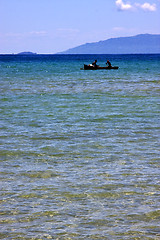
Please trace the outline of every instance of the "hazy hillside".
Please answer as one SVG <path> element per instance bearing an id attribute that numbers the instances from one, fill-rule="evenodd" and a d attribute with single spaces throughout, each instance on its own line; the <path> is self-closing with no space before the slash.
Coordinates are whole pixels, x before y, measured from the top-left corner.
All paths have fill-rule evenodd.
<path id="1" fill-rule="evenodd" d="M 21 52 L 16 55 L 35 55 L 37 53 L 29 52 Z"/>
<path id="2" fill-rule="evenodd" d="M 67 50 L 63 52 L 60 53 L 63 54 L 120 54 L 141 53 L 160 53 L 160 34 L 155 35 L 151 34 L 140 34 L 140 35 L 129 37 L 112 38 L 107 40 L 97 42 L 93 43 L 87 43 Z"/>

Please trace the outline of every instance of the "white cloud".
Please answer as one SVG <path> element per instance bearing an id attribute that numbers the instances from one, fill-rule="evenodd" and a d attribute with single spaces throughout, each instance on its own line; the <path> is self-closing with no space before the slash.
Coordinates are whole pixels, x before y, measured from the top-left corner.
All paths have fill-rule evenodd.
<path id="1" fill-rule="evenodd" d="M 113 31 L 118 32 L 124 31 L 126 29 L 123 27 L 115 27 L 114 26 Z"/>
<path id="2" fill-rule="evenodd" d="M 123 0 L 116 0 L 116 2 L 115 2 L 118 9 L 119 10 L 121 11 L 137 9 L 141 9 L 145 11 L 156 11 L 156 4 L 151 4 L 147 2 L 143 3 L 145 4 L 135 3 L 134 4 L 128 3 L 124 3 Z"/>
<path id="3" fill-rule="evenodd" d="M 31 31 L 33 32 L 29 32 L 28 34 L 34 36 L 46 36 L 47 34 L 47 32 L 45 31 Z"/>
<path id="4" fill-rule="evenodd" d="M 127 10 L 131 10 L 133 8 L 131 4 L 127 3 L 126 5 L 122 0 L 116 0 L 116 4 L 118 8 L 118 10 L 123 10 L 121 11 Z"/>
<path id="5" fill-rule="evenodd" d="M 134 5 L 146 11 L 156 11 L 156 4 L 152 4 L 145 2 L 147 3 L 141 4 L 137 3 Z"/>

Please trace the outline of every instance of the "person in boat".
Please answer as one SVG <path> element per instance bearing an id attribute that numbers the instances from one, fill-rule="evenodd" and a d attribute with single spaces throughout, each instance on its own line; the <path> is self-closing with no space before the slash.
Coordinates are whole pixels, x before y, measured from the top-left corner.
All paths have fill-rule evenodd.
<path id="1" fill-rule="evenodd" d="M 95 60 L 92 64 L 92 66 L 96 68 L 97 66 L 97 60 Z"/>
<path id="2" fill-rule="evenodd" d="M 112 66 L 109 60 L 107 60 L 106 65 L 108 65 L 109 68 L 113 67 Z"/>

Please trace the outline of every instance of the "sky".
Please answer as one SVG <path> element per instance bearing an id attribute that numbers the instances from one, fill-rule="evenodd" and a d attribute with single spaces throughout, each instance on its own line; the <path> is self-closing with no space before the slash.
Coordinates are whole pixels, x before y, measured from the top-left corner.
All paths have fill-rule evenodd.
<path id="1" fill-rule="evenodd" d="M 0 0 L 0 54 L 17 53 L 25 51 L 29 51 L 39 53 L 53 54 L 59 52 L 78 46 L 85 43 L 96 42 L 110 38 L 130 36 L 147 33 L 152 34 L 160 34 L 160 0 L 77 0 Z"/>

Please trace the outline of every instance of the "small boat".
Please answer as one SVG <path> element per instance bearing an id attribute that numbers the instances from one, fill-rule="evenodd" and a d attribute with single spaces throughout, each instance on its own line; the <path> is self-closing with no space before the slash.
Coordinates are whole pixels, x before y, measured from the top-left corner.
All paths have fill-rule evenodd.
<path id="1" fill-rule="evenodd" d="M 98 66 L 94 67 L 92 64 L 88 65 L 84 64 L 84 70 L 97 70 L 106 69 L 107 70 L 116 69 L 120 68 L 118 66 L 114 66 L 108 67 L 110 66 L 102 67 Z"/>

